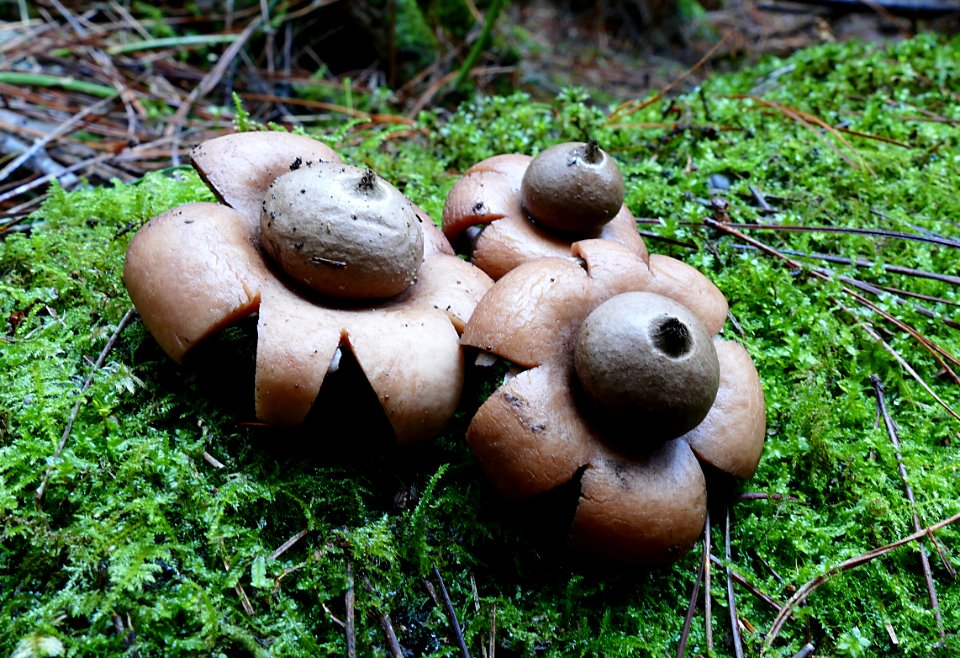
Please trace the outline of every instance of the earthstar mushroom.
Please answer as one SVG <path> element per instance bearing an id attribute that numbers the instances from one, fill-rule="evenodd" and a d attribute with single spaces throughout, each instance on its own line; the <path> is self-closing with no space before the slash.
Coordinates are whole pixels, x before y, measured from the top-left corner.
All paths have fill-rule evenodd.
<path id="1" fill-rule="evenodd" d="M 550 220 L 543 222 L 531 221 L 529 213 L 523 202 L 523 179 L 535 158 L 520 154 L 501 154 L 483 160 L 468 168 L 449 192 L 443 208 L 443 231 L 452 244 L 459 245 L 468 240 L 472 243 L 469 248 L 471 261 L 496 280 L 521 263 L 544 257 L 570 258 L 570 245 L 576 241 L 593 238 L 601 238 L 620 243 L 643 258 L 647 258 L 647 249 L 636 229 L 636 222 L 626 205 L 622 204 L 622 179 L 619 193 L 621 202 L 613 218 L 605 216 L 609 211 L 608 204 L 596 217 L 602 217 L 603 221 L 585 222 L 582 217 L 573 232 L 548 227 Z M 549 193 L 539 195 L 544 203 Z M 563 219 L 557 219 L 556 223 L 563 227 Z"/>
<path id="2" fill-rule="evenodd" d="M 223 205 L 204 202 L 185 204 L 154 217 L 134 235 L 127 252 L 123 281 L 147 328 L 170 357 L 179 363 L 199 344 L 228 325 L 255 314 L 257 318 L 256 416 L 270 424 L 294 426 L 304 421 L 339 349 L 350 351 L 376 395 L 399 443 L 422 441 L 437 435 L 453 415 L 459 399 L 465 369 L 458 334 L 491 281 L 484 273 L 456 256 L 434 223 L 409 201 L 402 224 L 414 224 L 420 233 L 416 281 L 389 297 L 333 302 L 282 274 L 261 246 L 260 215 L 272 180 L 292 172 L 327 167 L 318 161 L 333 162 L 340 159 L 319 142 L 282 133 L 239 133 L 206 141 L 194 150 L 194 162 Z M 402 267 L 404 283 L 410 283 L 409 263 Z"/>
<path id="3" fill-rule="evenodd" d="M 653 258 L 649 262 L 622 246 L 601 239 L 573 243 L 570 258 L 544 258 L 520 265 L 501 278 L 478 304 L 462 336 L 463 344 L 496 355 L 522 370 L 504 382 L 478 410 L 468 428 L 467 439 L 479 465 L 493 485 L 506 499 L 521 500 L 543 495 L 574 481 L 581 491 L 566 544 L 574 550 L 614 561 L 654 566 L 676 561 L 694 545 L 703 529 L 707 497 L 705 465 L 741 478 L 751 477 L 759 462 L 765 431 L 763 392 L 752 361 L 740 344 L 716 337 L 726 317 L 726 302 L 713 284 L 701 274 L 676 280 L 668 265 L 662 277 Z M 702 329 L 712 348 L 704 353 L 716 360 L 718 376 L 712 403 L 694 427 L 685 431 L 683 423 L 651 431 L 651 422 L 620 423 L 613 432 L 586 407 L 574 356 L 586 320 L 609 300 L 649 301 L 661 295 L 687 308 Z"/>

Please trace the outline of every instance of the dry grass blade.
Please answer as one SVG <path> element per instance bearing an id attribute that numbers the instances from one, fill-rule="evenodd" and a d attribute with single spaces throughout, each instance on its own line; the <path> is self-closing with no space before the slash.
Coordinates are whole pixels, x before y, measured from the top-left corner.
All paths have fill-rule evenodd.
<path id="1" fill-rule="evenodd" d="M 725 554 L 725 558 L 727 565 L 726 569 L 727 591 L 727 601 L 731 624 L 731 632 L 734 651 L 736 658 L 744 658 L 744 653 L 740 629 L 739 617 L 737 611 L 736 600 L 730 566 L 732 550 L 731 545 L 731 509 L 728 505 L 725 510 L 724 530 Z"/>
<path id="2" fill-rule="evenodd" d="M 934 358 L 955 381 L 960 385 L 960 379 L 947 364 L 945 359 L 960 366 L 960 361 L 947 350 L 935 342 L 924 336 L 913 327 L 893 316 L 868 300 L 848 286 L 841 286 L 842 291 L 852 297 L 862 305 L 880 316 L 911 336 L 925 349 L 931 354 Z M 704 225 L 733 236 L 757 248 L 764 253 L 779 259 L 792 268 L 799 271 L 804 269 L 801 263 L 785 255 L 776 249 L 742 233 L 731 225 L 708 218 L 704 218 Z M 830 274 L 821 268 L 817 268 L 807 271 L 823 281 L 832 281 Z"/>
<path id="3" fill-rule="evenodd" d="M 790 597 L 774 620 L 764 642 L 764 649 L 769 648 L 777 638 L 785 623 L 792 615 L 795 608 L 800 605 L 819 587 L 828 581 L 834 576 L 862 565 L 881 557 L 894 550 L 928 535 L 952 524 L 960 520 L 960 512 L 948 518 L 889 544 L 844 561 L 830 568 L 825 572 L 797 588 L 796 592 Z"/>
<path id="4" fill-rule="evenodd" d="M 803 111 L 788 107 L 774 101 L 770 101 L 754 95 L 735 96 L 735 98 L 748 99 L 780 112 L 809 130 L 848 163 L 855 168 L 862 168 L 871 173 L 874 173 L 865 160 L 847 139 L 843 137 L 840 131 L 818 117 Z M 824 136 L 816 127 L 829 132 L 844 147 L 856 158 L 852 159 L 831 141 Z"/>
<path id="5" fill-rule="evenodd" d="M 710 561 L 710 540 L 709 533 L 710 526 L 709 511 L 708 511 L 705 525 L 705 529 L 703 545 L 703 552 L 700 565 L 695 579 L 689 602 L 688 607 L 676 653 L 677 658 L 682 658 L 686 652 L 686 646 L 691 628 L 693 618 L 696 613 L 697 605 L 702 582 L 706 571 L 709 567 Z M 705 599 L 709 600 L 709 590 Z"/>
<path id="6" fill-rule="evenodd" d="M 53 456 L 53 461 L 58 460 L 66 445 L 85 398 L 86 392 L 92 384 L 95 375 L 102 367 L 108 356 L 122 332 L 136 314 L 135 308 L 130 308 L 123 316 L 93 365 L 91 371 L 83 383 L 74 406 Z M 50 465 L 45 473 L 42 481 L 35 494 L 35 503 L 38 507 L 41 503 L 53 472 L 54 466 Z"/>
<path id="7" fill-rule="evenodd" d="M 914 495 L 903 460 L 898 430 L 886 404 L 883 384 L 878 375 L 872 373 L 870 378 L 877 400 L 878 412 L 882 418 L 889 438 L 893 445 L 899 473 L 904 484 L 905 494 L 911 507 L 912 520 L 914 531 L 920 531 L 921 527 Z M 946 636 L 938 598 L 927 553 L 925 546 L 921 543 L 919 547 L 921 562 L 928 594 L 934 614 L 941 642 L 945 640 Z M 946 559 L 942 553 L 941 558 Z"/>
<path id="8" fill-rule="evenodd" d="M 727 42 L 732 34 L 728 32 L 714 45 L 692 66 L 662 89 L 658 91 L 650 98 L 643 101 L 633 100 L 616 107 L 607 120 L 608 125 L 615 126 L 624 117 L 635 113 L 659 101 L 685 80 L 708 62 Z"/>
<path id="9" fill-rule="evenodd" d="M 438 568 L 434 563 L 433 568 L 434 576 L 439 584 L 442 596 L 442 601 L 450 623 L 452 627 L 463 658 L 470 658 L 470 654 L 465 641 L 453 604 Z"/>

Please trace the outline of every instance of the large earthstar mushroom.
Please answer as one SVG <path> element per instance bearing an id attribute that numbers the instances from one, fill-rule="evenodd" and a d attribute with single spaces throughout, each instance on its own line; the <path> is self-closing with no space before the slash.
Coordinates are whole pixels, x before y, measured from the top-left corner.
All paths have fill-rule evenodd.
<path id="1" fill-rule="evenodd" d="M 239 133 L 202 142 L 193 152 L 193 164 L 224 205 L 200 202 L 183 205 L 153 218 L 136 233 L 128 249 L 123 281 L 148 330 L 170 357 L 179 363 L 197 345 L 241 318 L 257 314 L 256 417 L 274 425 L 299 425 L 307 415 L 339 350 L 350 350 L 376 395 L 399 443 L 427 440 L 440 432 L 452 416 L 459 400 L 464 370 L 458 334 L 492 281 L 485 274 L 456 256 L 435 224 L 418 208 L 381 179 L 343 164 L 333 151 L 312 139 L 281 133 Z M 372 269 L 389 280 L 383 288 L 364 282 L 365 292 L 345 301 L 305 276 L 311 257 L 339 247 L 308 238 L 289 240 L 294 228 L 317 239 L 318 228 L 348 235 L 346 252 L 326 260 L 360 265 L 354 278 L 362 281 Z M 385 246 L 376 241 L 394 238 L 400 233 L 408 237 L 398 253 L 399 269 L 355 250 L 358 242 L 375 251 Z M 271 212 L 290 220 L 277 246 L 262 248 L 261 224 L 269 223 Z M 344 193 L 336 213 L 317 199 L 352 176 L 364 189 L 357 194 Z M 361 201 L 383 194 L 392 212 L 377 212 Z M 311 251 L 299 267 L 285 265 L 283 260 L 300 251 Z M 320 254 L 313 267 L 328 268 Z M 364 228 L 342 228 L 356 221 Z M 340 291 L 342 279 L 331 285 Z"/>
<path id="2" fill-rule="evenodd" d="M 605 240 L 574 242 L 569 258 L 543 258 L 518 266 L 498 281 L 480 301 L 463 334 L 462 343 L 514 363 L 522 371 L 507 380 L 477 411 L 466 436 L 481 468 L 494 486 L 505 498 L 519 501 L 554 491 L 579 477 L 580 494 L 567 542 L 574 550 L 618 562 L 654 566 L 672 563 L 692 548 L 703 530 L 708 496 L 703 464 L 740 478 L 750 478 L 759 463 L 765 432 L 765 412 L 762 389 L 751 359 L 742 345 L 715 336 L 724 323 L 728 305 L 720 292 L 703 274 L 676 276 L 675 261 L 658 273 L 656 258 L 647 261 L 625 247 Z M 596 385 L 588 380 L 613 365 L 577 366 L 578 355 L 599 331 L 601 345 L 618 340 L 623 363 L 658 368 L 658 375 L 640 374 L 621 391 L 621 380 Z M 650 401 L 669 401 L 660 419 Z M 620 318 L 620 325 L 636 325 L 626 329 L 616 325 L 618 312 L 637 316 Z M 667 390 L 651 395 L 649 389 L 659 386 Z M 620 399 L 602 399 L 612 391 Z M 682 387 L 699 389 L 690 395 Z M 690 364 L 678 363 L 694 355 Z"/>

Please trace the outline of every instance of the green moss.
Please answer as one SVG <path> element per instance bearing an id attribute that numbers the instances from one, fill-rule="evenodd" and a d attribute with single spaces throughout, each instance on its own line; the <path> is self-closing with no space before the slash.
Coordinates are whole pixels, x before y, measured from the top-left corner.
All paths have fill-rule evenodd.
<path id="1" fill-rule="evenodd" d="M 0 242 L 0 317 L 7 319 L 0 342 L 0 653 L 44 641 L 66 655 L 324 655 L 345 652 L 344 619 L 349 567 L 357 602 L 358 645 L 365 656 L 386 651 L 377 613 L 388 613 L 403 645 L 418 655 L 458 655 L 433 575 L 434 564 L 448 586 L 469 646 L 476 656 L 489 640 L 494 614 L 498 655 L 644 656 L 674 654 L 700 558 L 699 549 L 671 568 L 652 572 L 591 568 L 562 555 L 486 485 L 461 438 L 479 399 L 472 393 L 450 431 L 438 441 L 412 450 L 387 450 L 356 460 L 317 456 L 253 422 L 248 380 L 224 391 L 191 365 L 172 365 L 136 319 L 121 331 L 88 390 L 80 394 L 92 364 L 130 306 L 119 276 L 131 233 L 153 214 L 210 194 L 189 170 L 150 175 L 137 184 L 55 193 L 31 219 L 33 229 Z M 414 137 L 405 128 L 351 124 L 325 136 L 352 163 L 371 165 L 436 217 L 459 173 L 478 160 L 506 150 L 533 153 L 561 139 L 596 138 L 620 160 L 627 182 L 627 201 L 636 215 L 660 220 L 640 227 L 657 235 L 648 246 L 680 257 L 705 271 L 730 298 L 732 316 L 724 335 L 746 343 L 764 380 L 769 430 L 763 462 L 743 490 L 787 496 L 735 503 L 731 530 L 731 564 L 746 579 L 781 603 L 793 589 L 843 561 L 913 532 L 896 457 L 877 412 L 870 374 L 881 376 L 923 525 L 955 515 L 960 500 L 960 427 L 859 323 L 882 328 L 886 339 L 945 401 L 960 409 L 960 391 L 915 341 L 850 298 L 835 274 L 861 277 L 881 286 L 909 289 L 943 300 L 872 299 L 954 353 L 960 353 L 957 331 L 911 307 L 913 300 L 956 320 L 960 295 L 955 285 L 908 277 L 882 269 L 892 264 L 958 276 L 958 248 L 940 244 L 856 234 L 751 232 L 751 236 L 784 251 L 827 252 L 874 261 L 868 269 L 808 261 L 836 272 L 830 283 L 693 223 L 712 215 L 718 180 L 734 221 L 918 232 L 960 241 L 960 41 L 924 36 L 887 48 L 828 45 L 711 80 L 700 91 L 625 115 L 597 108 L 581 90 L 570 90 L 552 103 L 533 103 L 523 95 L 480 99 L 463 105 L 453 114 L 423 113 Z M 766 655 L 791 656 L 811 640 L 820 655 L 926 655 L 940 638 L 914 544 L 834 577 L 797 610 Z M 948 650 L 957 651 L 960 591 L 928 542 Z M 737 613 L 757 631 L 743 631 L 748 655 L 757 655 L 773 619 L 771 608 L 738 586 Z M 714 571 L 714 655 L 731 655 L 722 571 Z M 695 618 L 688 643 L 688 656 L 707 652 L 702 615 Z M 831 125 L 899 143 L 835 132 L 797 121 L 798 111 Z M 61 456 L 53 457 L 78 399 L 83 400 Z M 959 534 L 951 527 L 937 534 L 950 560 Z M 713 554 L 723 556 L 722 526 L 714 526 Z M 771 215 L 759 209 L 754 189 L 776 209 Z M 311 445 L 345 438 L 297 435 Z M 225 338 L 242 344 L 244 328 Z M 35 495 L 50 475 L 42 501 Z"/>

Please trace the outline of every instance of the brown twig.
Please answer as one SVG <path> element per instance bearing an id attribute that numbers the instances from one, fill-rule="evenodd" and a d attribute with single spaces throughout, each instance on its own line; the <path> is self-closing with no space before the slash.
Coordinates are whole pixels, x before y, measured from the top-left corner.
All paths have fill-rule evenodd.
<path id="1" fill-rule="evenodd" d="M 677 648 L 676 658 L 683 658 L 686 652 L 686 646 L 688 641 L 693 619 L 696 613 L 701 586 L 704 576 L 705 566 L 709 561 L 709 549 L 705 538 L 703 548 L 703 553 L 691 593 L 685 618 Z M 710 527 L 708 523 L 706 527 Z"/>
<path id="2" fill-rule="evenodd" d="M 253 617 L 255 612 L 249 599 L 241 583 L 237 582 L 234 587 L 234 589 L 238 596 L 245 614 L 249 617 Z M 231 564 L 226 555 L 226 547 L 223 539 L 221 538 L 219 543 L 222 554 L 222 561 L 225 571 L 229 572 L 231 568 Z"/>
<path id="3" fill-rule="evenodd" d="M 309 533 L 309 529 L 303 529 L 295 534 L 284 542 L 271 554 L 270 559 L 276 559 L 278 558 L 295 544 Z"/>
<path id="4" fill-rule="evenodd" d="M 737 610 L 735 592 L 734 593 L 732 571 L 729 565 L 732 563 L 731 534 L 731 522 L 732 510 L 728 505 L 725 510 L 724 532 L 727 590 L 727 600 L 730 617 L 732 638 L 735 656 L 738 658 L 744 658 L 744 654 L 740 630 L 739 618 Z"/>
<path id="5" fill-rule="evenodd" d="M 389 616 L 386 612 L 378 610 L 375 613 L 387 640 L 388 647 L 392 658 L 403 658 L 404 654 L 396 634 Z M 374 590 L 368 578 L 365 574 L 363 580 L 364 586 L 367 591 L 372 594 Z"/>
<path id="6" fill-rule="evenodd" d="M 725 563 L 716 556 L 711 556 L 711 561 L 716 565 L 726 569 L 729 573 L 733 581 L 746 589 L 758 599 L 775 611 L 779 612 L 783 605 L 761 590 L 740 573 L 732 568 L 729 563 Z"/>
<path id="7" fill-rule="evenodd" d="M 252 20 L 240 34 L 225 50 L 217 62 L 192 90 L 186 100 L 182 102 L 175 113 L 167 123 L 165 135 L 174 138 L 172 162 L 176 165 L 179 161 L 177 146 L 178 141 L 177 136 L 181 131 L 183 123 L 196 103 L 213 90 L 226 72 L 230 64 L 236 57 L 257 28 L 261 25 L 262 19 L 258 17 Z"/>
<path id="8" fill-rule="evenodd" d="M 869 309 L 911 336 L 925 349 L 929 352 L 954 381 L 960 384 L 960 377 L 946 364 L 945 359 L 955 364 L 960 364 L 959 360 L 948 351 L 937 343 L 925 337 L 916 329 L 877 306 L 845 284 L 841 290 Z M 729 224 L 717 221 L 711 218 L 704 218 L 704 225 L 733 236 L 784 262 L 793 269 L 800 270 L 804 269 L 801 263 L 785 255 L 776 249 L 744 234 Z M 832 277 L 829 272 L 821 268 L 814 268 L 807 270 L 813 275 L 826 282 L 832 281 Z"/>
<path id="9" fill-rule="evenodd" d="M 727 42 L 731 38 L 731 33 L 726 32 L 719 41 L 715 44 L 692 66 L 662 89 L 658 91 L 650 98 L 644 101 L 633 100 L 618 106 L 609 116 L 607 120 L 608 125 L 613 125 L 623 117 L 638 112 L 662 99 L 675 88 L 710 60 Z"/>
<path id="10" fill-rule="evenodd" d="M 84 381 L 52 459 L 53 463 L 59 460 L 68 440 L 85 398 L 85 394 L 91 385 L 96 374 L 102 367 L 108 355 L 113 348 L 121 333 L 136 314 L 135 308 L 130 308 L 123 316 L 93 365 L 90 373 Z M 42 481 L 35 494 L 35 503 L 38 507 L 41 503 L 55 467 L 51 464 L 47 469 Z"/>
<path id="11" fill-rule="evenodd" d="M 814 225 L 775 224 L 732 222 L 727 225 L 738 231 L 757 231 L 817 233 L 866 236 L 914 241 L 952 248 L 960 248 L 960 242 L 953 239 L 899 231 L 851 227 L 842 227 Z M 696 227 L 705 225 L 715 228 L 715 220 L 706 219 L 700 222 L 692 221 L 682 221 L 677 224 L 683 226 Z M 636 223 L 641 224 L 660 224 L 660 220 L 653 218 L 637 218 Z"/>
<path id="12" fill-rule="evenodd" d="M 470 654 L 465 641 L 453 604 L 438 568 L 434 562 L 433 567 L 434 576 L 440 587 L 443 604 L 448 616 L 449 621 L 454 631 L 457 642 L 462 654 L 463 658 L 470 658 Z"/>
<path id="13" fill-rule="evenodd" d="M 952 524 L 960 520 L 960 512 L 948 518 L 889 544 L 870 551 L 844 561 L 828 569 L 801 586 L 796 591 L 785 604 L 774 620 L 764 642 L 764 648 L 769 648 L 778 636 L 783 626 L 792 615 L 795 608 L 803 603 L 814 591 L 833 577 L 843 572 L 865 564 L 909 543 L 915 541 Z"/>
<path id="14" fill-rule="evenodd" d="M 779 252 L 786 255 L 818 260 L 831 263 L 846 265 L 857 268 L 871 269 L 877 267 L 878 263 L 871 261 L 816 252 L 805 252 L 781 248 Z M 960 286 L 960 276 L 950 275 L 883 263 L 878 265 L 887 273 L 927 279 Z M 941 303 L 956 305 L 960 303 L 948 300 L 929 297 L 897 290 L 891 290 L 899 294 L 916 296 L 920 298 Z M 736 245 L 740 249 L 757 249 L 751 245 Z"/>
<path id="15" fill-rule="evenodd" d="M 896 361 L 910 374 L 939 405 L 958 421 L 960 421 L 960 415 L 944 400 L 937 394 L 933 390 L 908 362 L 891 346 L 878 334 L 874 328 L 867 324 L 858 321 L 858 325 L 872 338 L 881 344 L 884 349 L 893 356 Z M 854 315 L 851 310 L 841 305 L 841 308 L 851 315 Z"/>
<path id="16" fill-rule="evenodd" d="M 903 460 L 898 430 L 886 404 L 883 384 L 878 374 L 871 374 L 870 378 L 877 400 L 878 412 L 882 418 L 889 438 L 893 447 L 899 473 L 904 484 L 906 497 L 911 507 L 912 520 L 914 531 L 921 531 L 921 526 L 914 495 Z M 934 614 L 940 639 L 944 641 L 946 637 L 944 625 L 940 609 L 939 602 L 925 545 L 921 542 L 919 548 L 922 569 L 928 594 Z M 946 558 L 941 551 L 941 559 Z"/>
<path id="17" fill-rule="evenodd" d="M 347 658 L 356 658 L 356 640 L 355 617 L 355 592 L 353 571 L 351 562 L 348 559 L 346 563 L 346 579 L 347 589 L 345 595 L 345 630 Z"/>

